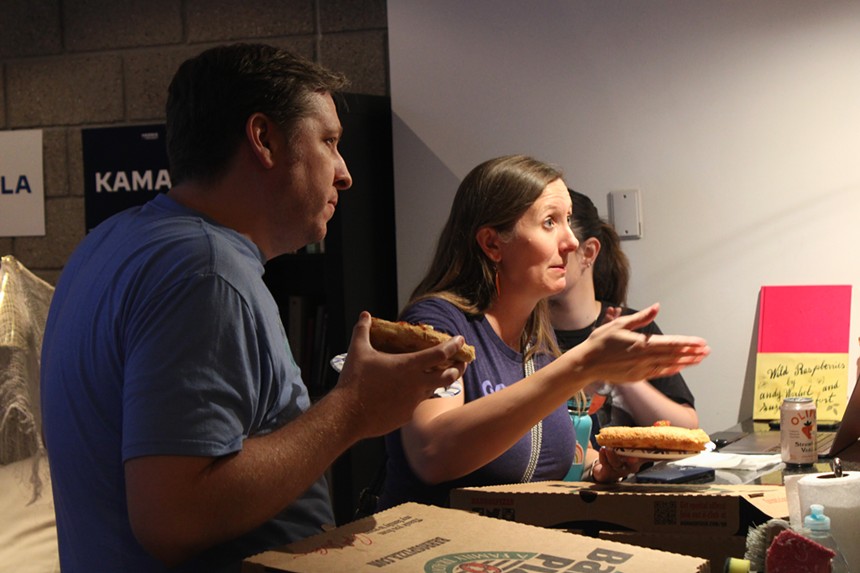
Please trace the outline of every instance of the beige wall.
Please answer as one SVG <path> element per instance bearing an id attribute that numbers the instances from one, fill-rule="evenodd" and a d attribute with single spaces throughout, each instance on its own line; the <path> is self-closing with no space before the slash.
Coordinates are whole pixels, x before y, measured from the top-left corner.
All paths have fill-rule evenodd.
<path id="1" fill-rule="evenodd" d="M 84 189 L 81 138 L 82 127 L 144 124 L 162 121 L 167 85 L 179 62 L 213 45 L 241 41 L 260 41 L 284 47 L 349 75 L 353 92 L 381 95 L 389 94 L 386 0 L 209 0 L 4 0 L 0 5 L 0 130 L 43 129 L 46 232 L 44 237 L 0 237 L 0 255 L 11 254 L 44 279 L 54 284 L 68 256 L 84 235 Z"/>
<path id="2" fill-rule="evenodd" d="M 758 296 L 761 285 L 853 284 L 848 391 L 854 385 L 860 333 L 860 46 L 860 1 L 757 0 L 753 2 L 669 0 L 530 0 L 387 0 L 393 123 L 398 288 L 401 305 L 424 272 L 460 179 L 478 162 L 506 153 L 528 153 L 563 167 L 566 183 L 591 197 L 604 216 L 608 215 L 607 194 L 614 190 L 640 189 L 644 236 L 622 244 L 633 266 L 629 302 L 633 308 L 661 302 L 657 322 L 664 332 L 703 335 L 713 349 L 710 358 L 683 373 L 695 396 L 703 429 L 714 432 L 752 415 Z"/>

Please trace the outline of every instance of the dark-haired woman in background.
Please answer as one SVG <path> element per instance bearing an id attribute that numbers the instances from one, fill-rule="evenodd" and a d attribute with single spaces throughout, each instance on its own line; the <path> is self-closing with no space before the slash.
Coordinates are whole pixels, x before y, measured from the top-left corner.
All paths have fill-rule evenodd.
<path id="1" fill-rule="evenodd" d="M 573 207 L 572 228 L 580 246 L 568 257 L 565 289 L 550 299 L 549 307 L 551 319 L 560 349 L 565 351 L 585 341 L 594 329 L 604 322 L 609 309 L 620 306 L 622 316 L 637 312 L 626 307 L 627 291 L 630 272 L 629 262 L 621 247 L 619 236 L 610 224 L 601 219 L 593 202 L 584 194 L 569 189 Z M 648 379 L 621 385 L 600 385 L 595 398 L 606 397 L 597 415 L 599 425 L 649 426 L 658 420 L 669 420 L 673 426 L 692 428 L 698 427 L 698 418 L 694 405 L 694 397 L 679 372 L 669 376 Z M 656 323 L 652 322 L 639 331 L 645 334 L 662 334 Z"/>

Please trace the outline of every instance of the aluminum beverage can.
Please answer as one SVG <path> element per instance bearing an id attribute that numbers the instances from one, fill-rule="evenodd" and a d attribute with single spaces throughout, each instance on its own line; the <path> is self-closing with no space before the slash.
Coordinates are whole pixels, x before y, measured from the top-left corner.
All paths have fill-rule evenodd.
<path id="1" fill-rule="evenodd" d="M 780 429 L 781 457 L 783 462 L 789 465 L 811 465 L 817 462 L 817 450 L 816 437 L 817 431 L 816 406 L 813 399 L 809 397 L 789 397 L 784 399 L 780 409 Z"/>

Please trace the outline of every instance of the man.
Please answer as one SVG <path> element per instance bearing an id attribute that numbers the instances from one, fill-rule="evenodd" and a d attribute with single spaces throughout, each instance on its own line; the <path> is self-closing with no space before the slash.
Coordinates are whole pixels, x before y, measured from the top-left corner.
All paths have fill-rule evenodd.
<path id="1" fill-rule="evenodd" d="M 312 407 L 289 349 L 274 301 L 262 281 L 265 260 L 322 239 L 341 192 L 351 186 L 351 177 L 337 147 L 342 131 L 331 94 L 345 86 L 342 77 L 270 46 L 234 45 L 210 49 L 181 65 L 170 86 L 167 105 L 167 143 L 173 186 L 167 194 L 110 218 L 87 236 L 70 259 L 58 283 L 47 323 L 42 356 L 42 407 L 55 499 L 62 571 L 122 571 L 239 571 L 243 557 L 313 534 L 333 520 L 323 471 L 359 439 L 384 434 L 408 420 L 415 406 L 435 388 L 455 382 L 465 365 L 439 369 L 463 343 L 462 336 L 423 352 L 393 356 L 375 351 L 369 344 L 369 316 L 363 312 L 354 330 L 347 360 L 336 388 Z"/>

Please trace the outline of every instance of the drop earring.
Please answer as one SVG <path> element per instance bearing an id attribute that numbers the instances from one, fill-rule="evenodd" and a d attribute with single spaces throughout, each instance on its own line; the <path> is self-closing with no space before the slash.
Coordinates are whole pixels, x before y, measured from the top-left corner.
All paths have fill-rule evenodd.
<path id="1" fill-rule="evenodd" d="M 496 270 L 494 279 L 497 298 L 497 299 L 500 298 L 500 283 L 499 274 L 498 270 Z"/>

